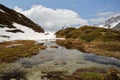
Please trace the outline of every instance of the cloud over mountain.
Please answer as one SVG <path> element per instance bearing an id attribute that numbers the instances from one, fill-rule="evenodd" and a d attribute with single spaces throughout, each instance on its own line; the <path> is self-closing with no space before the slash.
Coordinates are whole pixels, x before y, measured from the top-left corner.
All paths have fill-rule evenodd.
<path id="1" fill-rule="evenodd" d="M 56 9 L 48 8 L 44 6 L 40 5 L 36 5 L 32 6 L 29 10 L 25 10 L 25 11 L 18 7 L 15 7 L 14 10 L 16 10 L 16 11 L 21 13 L 25 15 L 38 24 L 39 24 L 46 30 L 54 31 L 62 28 L 62 26 L 66 25 L 70 25 L 68 24 L 72 25 L 79 24 L 83 25 L 88 24 L 88 21 L 87 20 L 82 18 L 74 11 L 66 9 Z"/>

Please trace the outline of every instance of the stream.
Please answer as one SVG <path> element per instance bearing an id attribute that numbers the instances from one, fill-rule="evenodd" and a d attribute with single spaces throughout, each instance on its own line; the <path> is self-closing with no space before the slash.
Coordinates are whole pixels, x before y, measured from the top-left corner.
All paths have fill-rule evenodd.
<path id="1" fill-rule="evenodd" d="M 72 72 L 78 68 L 94 67 L 106 68 L 113 67 L 120 70 L 120 60 L 116 59 L 111 57 L 112 58 L 108 57 L 100 56 L 88 53 L 84 53 L 78 50 L 74 49 L 67 49 L 64 47 L 58 45 L 54 42 L 45 42 L 44 45 L 47 46 L 47 49 L 46 49 L 42 51 L 38 54 L 30 58 L 22 58 L 18 61 L 24 66 L 27 67 L 31 67 L 37 65 L 41 65 L 52 66 L 61 68 L 69 70 L 71 72 Z M 50 48 L 50 46 L 58 46 L 58 48 Z"/>
<path id="2" fill-rule="evenodd" d="M 42 80 L 41 77 L 43 74 L 43 72 L 58 71 L 66 71 L 69 73 L 67 74 L 72 74 L 76 69 L 83 68 L 88 68 L 93 67 L 98 68 L 107 69 L 111 67 L 116 68 L 114 69 L 120 70 L 120 60 L 118 59 L 108 57 L 100 56 L 88 53 L 84 53 L 76 49 L 68 49 L 64 47 L 58 45 L 54 42 L 44 42 L 44 45 L 48 47 L 46 49 L 39 52 L 38 54 L 28 58 L 21 58 L 18 60 L 16 62 L 5 65 L 7 67 L 2 67 L 4 68 L 0 70 L 4 70 L 8 71 L 8 73 L 13 74 L 14 70 L 16 74 L 20 73 L 20 74 L 25 71 L 27 71 L 27 75 L 23 75 L 23 77 L 27 77 L 27 80 Z M 49 48 L 52 46 L 58 46 L 58 48 Z M 10 77 L 12 76 L 7 76 Z M 7 79 L 2 79 L 5 80 Z M 11 73 L 10 72 L 11 70 Z"/>

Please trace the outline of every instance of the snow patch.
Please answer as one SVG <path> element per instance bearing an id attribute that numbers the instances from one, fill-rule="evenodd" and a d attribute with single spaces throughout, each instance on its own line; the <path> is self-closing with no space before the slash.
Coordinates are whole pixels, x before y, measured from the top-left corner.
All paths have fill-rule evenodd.
<path id="1" fill-rule="evenodd" d="M 0 24 L 0 26 L 7 27 L 7 25 Z"/>
<path id="2" fill-rule="evenodd" d="M 101 24 L 97 27 L 102 27 L 103 29 L 104 26 L 105 25 Z"/>
<path id="3" fill-rule="evenodd" d="M 18 15 L 19 17 L 23 17 L 19 14 Z"/>
<path id="4" fill-rule="evenodd" d="M 110 29 L 111 28 L 112 28 L 116 26 L 116 25 L 120 23 L 120 21 L 112 23 L 110 25 Z M 98 27 L 107 28 L 109 27 L 109 26 L 105 26 L 105 24 L 102 24 L 98 25 Z"/>
<path id="5" fill-rule="evenodd" d="M 5 11 L 1 9 L 0 8 L 0 12 L 6 13 L 5 12 Z"/>
<path id="6" fill-rule="evenodd" d="M 14 26 L 17 28 L 15 29 L 19 29 L 25 32 L 23 33 L 18 32 L 16 33 L 6 32 L 6 30 L 10 30 L 11 29 L 6 27 L 4 28 L 0 28 L 0 34 L 9 36 L 9 38 L 10 36 L 9 41 L 14 40 L 40 40 L 51 39 L 55 39 L 56 37 L 53 32 L 49 32 L 41 33 L 36 32 L 30 28 L 27 27 L 19 24 L 17 23 L 13 23 L 13 27 Z M 0 41 L 8 41 L 8 39 L 3 39 L 5 38 L 1 39 L 0 37 Z M 46 33 L 47 33 L 47 34 L 46 35 Z"/>
<path id="7" fill-rule="evenodd" d="M 115 27 L 116 25 L 120 23 L 120 21 L 116 22 L 111 24 L 111 28 Z"/>

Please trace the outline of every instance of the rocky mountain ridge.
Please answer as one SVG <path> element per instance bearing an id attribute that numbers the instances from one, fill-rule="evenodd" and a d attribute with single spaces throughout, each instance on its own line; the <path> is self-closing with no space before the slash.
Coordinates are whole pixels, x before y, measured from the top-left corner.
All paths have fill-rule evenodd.
<path id="1" fill-rule="evenodd" d="M 44 32 L 43 28 L 35 23 L 31 20 L 29 19 L 25 16 L 24 15 L 17 12 L 12 9 L 8 8 L 1 4 L 0 5 L 0 28 L 5 28 L 3 27 L 12 28 L 16 28 L 13 24 L 13 23 L 17 23 L 27 27 L 30 28 L 36 32 Z M 17 29 L 12 32 L 24 32 L 22 31 Z"/>
<path id="2" fill-rule="evenodd" d="M 103 23 L 99 25 L 98 26 L 98 27 L 109 28 L 120 31 L 120 15 L 116 15 L 118 16 L 114 16 L 110 18 Z"/>

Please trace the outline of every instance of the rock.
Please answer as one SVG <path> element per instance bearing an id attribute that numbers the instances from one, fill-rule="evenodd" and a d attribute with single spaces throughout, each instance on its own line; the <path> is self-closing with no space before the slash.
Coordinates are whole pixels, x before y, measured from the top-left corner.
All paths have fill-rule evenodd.
<path id="1" fill-rule="evenodd" d="M 49 33 L 45 33 L 44 35 L 49 35 Z"/>
<path id="2" fill-rule="evenodd" d="M 60 71 L 51 71 L 53 72 L 49 72 L 45 75 L 44 75 L 41 77 L 42 79 L 47 78 L 51 80 L 51 79 L 54 80 L 62 80 L 61 77 L 62 75 L 63 77 L 64 73 Z"/>
<path id="3" fill-rule="evenodd" d="M 44 43 L 36 43 L 34 44 L 40 45 L 44 45 Z"/>
<path id="4" fill-rule="evenodd" d="M 23 45 L 24 44 L 13 44 L 6 46 L 6 48 L 10 48 Z"/>
<path id="5" fill-rule="evenodd" d="M 41 45 L 40 50 L 42 49 L 46 49 L 48 47 L 46 46 L 42 46 Z"/>
<path id="6" fill-rule="evenodd" d="M 50 48 L 58 48 L 58 46 L 50 46 Z"/>
<path id="7" fill-rule="evenodd" d="M 9 80 L 17 80 L 13 78 L 11 79 Z"/>
<path id="8" fill-rule="evenodd" d="M 65 65 L 68 64 L 64 61 L 55 61 L 54 64 L 57 65 Z"/>

